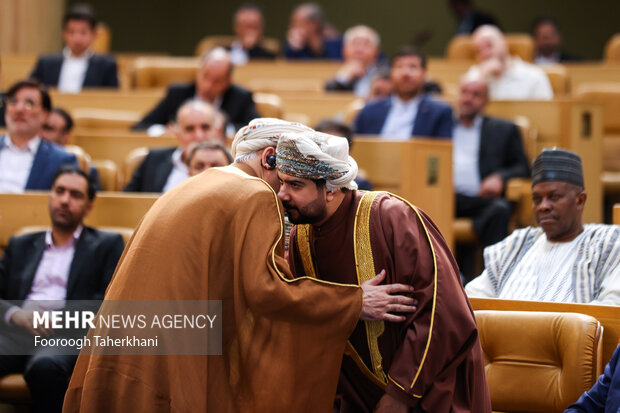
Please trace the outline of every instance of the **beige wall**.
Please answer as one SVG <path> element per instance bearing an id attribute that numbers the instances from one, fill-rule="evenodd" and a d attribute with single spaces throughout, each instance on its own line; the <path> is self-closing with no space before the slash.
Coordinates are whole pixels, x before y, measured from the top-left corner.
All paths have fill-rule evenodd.
<path id="1" fill-rule="evenodd" d="M 61 46 L 61 20 L 66 0 L 0 0 L 0 53 L 4 54 L 19 53 L 45 53 L 59 50 Z"/>

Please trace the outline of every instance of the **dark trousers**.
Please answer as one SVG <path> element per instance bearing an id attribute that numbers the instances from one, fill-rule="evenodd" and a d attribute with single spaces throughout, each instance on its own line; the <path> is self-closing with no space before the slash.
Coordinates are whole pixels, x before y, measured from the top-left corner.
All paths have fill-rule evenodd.
<path id="1" fill-rule="evenodd" d="M 77 355 L 65 355 L 53 354 L 46 348 L 39 349 L 32 355 L 14 355 L 16 345 L 26 350 L 30 348 L 34 337 L 28 333 L 20 331 L 16 328 L 3 328 L 0 337 L 0 378 L 9 374 L 22 373 L 30 390 L 33 403 L 31 412 L 46 412 L 50 413 L 61 412 L 66 390 L 77 359 Z"/>
<path id="2" fill-rule="evenodd" d="M 496 243 L 504 239 L 508 234 L 508 227 L 512 211 L 511 205 L 509 201 L 503 198 L 489 198 L 473 197 L 460 194 L 456 194 L 456 217 L 467 217 L 472 219 L 474 230 L 480 243 L 483 248 Z M 476 252 L 476 247 L 471 245 L 457 245 L 456 254 L 457 262 L 466 281 L 469 281 L 479 274 L 474 274 L 474 256 Z"/>

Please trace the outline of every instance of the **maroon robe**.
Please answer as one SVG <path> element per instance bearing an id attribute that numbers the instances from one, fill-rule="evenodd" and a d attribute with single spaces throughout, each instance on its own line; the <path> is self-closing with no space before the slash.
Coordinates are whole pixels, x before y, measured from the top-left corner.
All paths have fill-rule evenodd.
<path id="1" fill-rule="evenodd" d="M 402 283 L 412 285 L 415 289 L 413 296 L 418 301 L 417 310 L 400 323 L 384 322 L 384 331 L 377 339 L 384 375 L 373 372 L 365 322 L 359 321 L 349 341 L 359 356 L 344 356 L 338 392 L 342 395 L 340 412 L 371 412 L 385 392 L 412 407 L 412 412 L 491 412 L 491 404 L 484 371 L 484 360 L 473 312 L 464 292 L 456 263 L 442 235 L 428 216 L 397 197 L 381 192 L 373 202 L 370 211 L 369 231 L 375 274 L 385 269 L 387 273 L 385 283 Z M 320 279 L 347 284 L 358 284 L 354 251 L 355 217 L 363 192 L 349 191 L 337 211 L 320 227 L 313 226 L 309 228 L 308 240 L 315 272 Z M 295 226 L 291 234 L 289 261 L 295 276 L 310 275 L 305 273 L 298 237 L 301 230 Z"/>

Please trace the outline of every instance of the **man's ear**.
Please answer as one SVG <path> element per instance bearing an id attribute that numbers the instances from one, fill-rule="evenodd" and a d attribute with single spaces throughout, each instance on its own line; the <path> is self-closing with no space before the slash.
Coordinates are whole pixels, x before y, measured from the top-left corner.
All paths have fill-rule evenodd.
<path id="1" fill-rule="evenodd" d="M 582 209 L 584 208 L 587 198 L 587 194 L 585 191 L 581 191 L 577 196 L 577 205 Z"/>

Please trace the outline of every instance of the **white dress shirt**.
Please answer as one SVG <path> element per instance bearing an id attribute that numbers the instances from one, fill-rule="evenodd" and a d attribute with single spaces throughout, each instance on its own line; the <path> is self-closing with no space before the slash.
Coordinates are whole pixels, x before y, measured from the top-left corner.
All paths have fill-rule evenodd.
<path id="1" fill-rule="evenodd" d="M 45 248 L 32 282 L 30 290 L 23 303 L 22 308 L 28 310 L 52 310 L 64 307 L 66 298 L 69 275 L 75 252 L 75 247 L 84 227 L 80 225 L 74 232 L 71 239 L 65 245 L 59 246 L 54 245 L 51 229 L 47 231 L 45 235 Z M 5 314 L 5 322 L 10 323 L 11 316 L 20 308 L 16 306 L 12 306 Z"/>
<path id="2" fill-rule="evenodd" d="M 422 96 L 406 101 L 401 100 L 398 96 L 394 95 L 391 97 L 392 103 L 391 107 L 384 124 L 381 133 L 381 137 L 392 140 L 409 140 L 412 135 L 413 128 Z"/>
<path id="3" fill-rule="evenodd" d="M 247 51 L 243 48 L 241 42 L 236 40 L 231 44 L 230 51 L 230 59 L 234 66 L 241 66 L 247 64 L 249 60 L 249 55 Z"/>
<path id="4" fill-rule="evenodd" d="M 553 98 L 553 90 L 547 76 L 543 70 L 535 65 L 523 61 L 517 57 L 511 57 L 508 68 L 501 76 L 488 79 L 490 98 L 494 100 L 549 100 Z M 478 74 L 480 70 L 479 66 L 472 66 L 469 70 L 469 74 Z"/>
<path id="5" fill-rule="evenodd" d="M 79 93 L 82 88 L 88 66 L 88 61 L 93 53 L 89 50 L 80 56 L 74 56 L 68 47 L 63 48 L 63 61 L 60 72 L 58 84 L 58 91 L 66 93 Z"/>
<path id="6" fill-rule="evenodd" d="M 189 177 L 189 168 L 182 159 L 182 148 L 177 148 L 172 155 L 172 159 L 173 167 L 171 172 L 169 175 L 165 185 L 162 192 L 166 192 L 179 184 Z"/>
<path id="7" fill-rule="evenodd" d="M 456 121 L 453 131 L 453 173 L 454 189 L 456 193 L 469 196 L 478 196 L 481 182 L 479 171 L 479 158 L 481 129 L 483 119 L 479 114 L 474 120 L 471 126 L 467 127 Z"/>
<path id="8" fill-rule="evenodd" d="M 12 141 L 9 135 L 5 135 L 3 146 L 0 149 L 0 193 L 24 193 L 33 163 L 35 155 L 38 149 L 41 140 L 38 136 L 32 139 L 22 148 L 17 147 Z"/>

